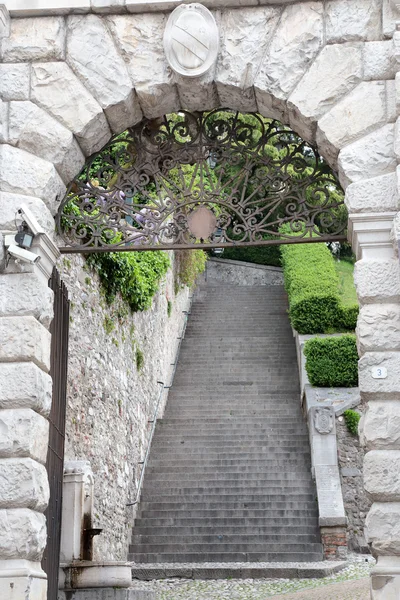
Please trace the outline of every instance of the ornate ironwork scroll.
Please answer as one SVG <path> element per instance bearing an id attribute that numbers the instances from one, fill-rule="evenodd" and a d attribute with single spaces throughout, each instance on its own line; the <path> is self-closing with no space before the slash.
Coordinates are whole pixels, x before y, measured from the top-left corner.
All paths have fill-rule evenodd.
<path id="1" fill-rule="evenodd" d="M 256 114 L 243 114 L 226 109 L 204 113 L 192 113 L 184 111 L 155 120 L 147 120 L 117 136 L 101 151 L 90 158 L 83 171 L 71 184 L 58 212 L 58 229 L 70 246 L 63 251 L 135 250 L 270 244 L 344 239 L 347 216 L 340 185 L 332 172 L 316 150 L 279 122 L 268 120 Z"/>

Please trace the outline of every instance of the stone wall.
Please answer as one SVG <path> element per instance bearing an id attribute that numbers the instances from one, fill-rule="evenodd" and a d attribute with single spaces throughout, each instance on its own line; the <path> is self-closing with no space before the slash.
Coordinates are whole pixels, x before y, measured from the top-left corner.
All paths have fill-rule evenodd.
<path id="1" fill-rule="evenodd" d="M 182 311 L 188 309 L 188 288 L 182 288 L 176 297 L 174 291 L 174 269 L 169 270 L 149 310 L 132 314 L 120 298 L 109 307 L 103 297 L 97 274 L 86 266 L 83 257 L 71 256 L 61 259 L 62 277 L 68 288 L 71 304 L 65 459 L 85 459 L 90 461 L 95 477 L 93 527 L 103 528 L 101 535 L 94 538 L 94 559 L 126 560 L 131 528 L 135 513 L 135 507 L 125 507 L 128 502 L 135 500 L 137 483 L 140 476 L 139 462 L 143 457 L 150 428 L 148 421 L 153 415 L 161 387 L 158 381 L 169 382 L 179 337 L 186 317 Z M 143 353 L 144 361 L 143 368 L 139 370 L 136 365 L 136 352 L 138 348 Z M 167 315 L 168 299 L 172 302 L 171 316 Z M 168 393 L 164 392 L 162 409 Z"/>
<path id="2" fill-rule="evenodd" d="M 361 445 L 359 437 L 351 434 L 348 430 L 343 416 L 339 416 L 336 420 L 336 429 L 338 452 L 338 459 L 341 477 L 343 498 L 347 519 L 348 517 L 348 545 L 350 550 L 365 552 L 369 551 L 364 535 L 365 520 L 371 504 L 364 489 L 362 473 L 365 450 Z M 362 404 L 357 407 L 357 412 L 363 413 L 365 409 Z"/>
<path id="3" fill-rule="evenodd" d="M 239 261 L 224 259 L 212 258 L 207 262 L 206 276 L 207 280 L 214 280 L 223 283 L 242 285 L 283 285 L 283 278 L 282 269 L 277 267 L 260 265 Z"/>

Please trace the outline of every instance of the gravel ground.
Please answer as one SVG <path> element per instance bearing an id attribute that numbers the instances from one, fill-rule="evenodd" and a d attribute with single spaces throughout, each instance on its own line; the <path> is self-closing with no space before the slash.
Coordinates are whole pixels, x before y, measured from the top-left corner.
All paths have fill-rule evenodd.
<path id="1" fill-rule="evenodd" d="M 284 600 L 369 600 L 369 573 L 374 561 L 370 556 L 351 555 L 347 568 L 336 574 L 322 579 L 290 579 L 205 580 L 168 579 L 148 582 L 140 581 L 134 582 L 132 587 L 139 589 L 151 590 L 155 592 L 157 600 L 264 600 L 271 597 Z"/>

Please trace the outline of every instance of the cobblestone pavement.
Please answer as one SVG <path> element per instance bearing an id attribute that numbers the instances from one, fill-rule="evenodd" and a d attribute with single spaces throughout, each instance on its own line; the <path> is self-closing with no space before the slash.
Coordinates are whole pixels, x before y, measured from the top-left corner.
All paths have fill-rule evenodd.
<path id="1" fill-rule="evenodd" d="M 198 580 L 170 579 L 146 582 L 140 581 L 134 583 L 132 587 L 155 591 L 157 600 L 265 600 L 272 597 L 277 600 L 369 600 L 369 574 L 373 561 L 370 557 L 352 555 L 346 568 L 338 573 L 322 579 L 292 579 L 212 580 Z"/>

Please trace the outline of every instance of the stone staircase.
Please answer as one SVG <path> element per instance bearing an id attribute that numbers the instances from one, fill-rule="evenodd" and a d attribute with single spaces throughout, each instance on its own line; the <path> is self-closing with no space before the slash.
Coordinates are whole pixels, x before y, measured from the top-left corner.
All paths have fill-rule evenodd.
<path id="1" fill-rule="evenodd" d="M 295 347 L 287 315 L 287 300 L 282 286 L 241 287 L 214 283 L 202 285 L 197 292 L 182 347 L 177 370 L 164 418 L 158 422 L 146 471 L 139 510 L 134 529 L 129 559 L 137 563 L 165 563 L 302 562 L 322 561 L 315 487 L 311 477 L 308 432 L 299 406 L 299 385 Z"/>

